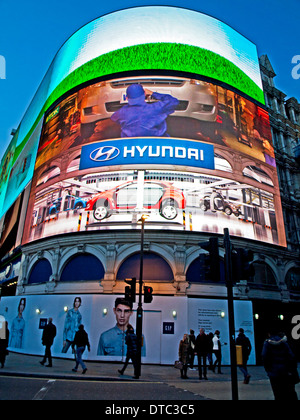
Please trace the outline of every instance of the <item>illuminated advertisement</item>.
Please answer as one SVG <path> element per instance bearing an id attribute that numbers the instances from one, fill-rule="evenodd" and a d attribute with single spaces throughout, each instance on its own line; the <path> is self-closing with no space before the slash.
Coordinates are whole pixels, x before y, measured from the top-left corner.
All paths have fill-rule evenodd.
<path id="1" fill-rule="evenodd" d="M 119 78 L 96 83 L 79 90 L 61 101 L 45 117 L 38 149 L 23 239 L 24 243 L 62 233 L 119 228 L 133 229 L 139 214 L 148 213 L 152 228 L 221 233 L 229 226 L 232 235 L 279 245 L 285 245 L 285 240 L 279 189 L 268 114 L 264 109 L 228 89 L 195 79 L 165 76 Z"/>
<path id="2" fill-rule="evenodd" d="M 9 175 L 9 179 L 7 181 L 7 189 L 4 198 L 2 209 L 0 213 L 0 217 L 7 211 L 14 202 L 18 196 L 23 191 L 27 184 L 31 181 L 34 170 L 35 161 L 37 152 L 38 144 L 41 132 L 42 119 L 37 126 L 34 132 L 31 136 L 29 140 L 26 144 L 22 152 L 18 157 L 10 169 Z M 12 164 L 12 158 L 11 161 Z"/>
<path id="3" fill-rule="evenodd" d="M 44 328 L 49 317 L 53 318 L 53 322 L 57 329 L 57 333 L 51 350 L 54 357 L 69 359 L 70 369 L 73 368 L 74 358 L 71 345 L 80 324 L 84 325 L 85 330 L 88 334 L 91 352 L 85 351 L 84 359 L 91 360 L 125 362 L 127 350 L 125 335 L 128 323 L 136 327 L 136 309 L 129 306 L 124 300 L 124 296 L 112 295 L 85 295 L 63 295 L 2 297 L 0 304 L 0 316 L 8 322 L 10 332 L 9 341 L 9 350 L 18 353 L 38 355 L 44 354 L 44 347 L 41 340 Z M 179 297 L 155 296 L 151 304 L 144 305 L 143 320 L 143 336 L 142 363 L 168 364 L 172 365 L 177 358 L 179 345 L 184 331 L 188 331 L 187 325 L 198 332 L 201 326 L 208 333 L 217 330 L 221 331 L 222 353 L 222 363 L 226 365 L 230 364 L 229 334 L 227 308 L 227 300 L 221 300 L 189 299 L 185 297 Z M 253 346 L 255 349 L 252 303 L 247 301 L 235 301 L 236 330 L 243 327 Z M 255 353 L 251 352 L 249 364 L 255 364 Z M 175 320 L 172 316 L 173 310 L 182 315 Z M 121 309 L 126 312 L 121 315 Z"/>
<path id="4" fill-rule="evenodd" d="M 166 6 L 146 6 L 125 9 L 99 17 L 79 29 L 64 43 L 54 58 L 27 110 L 18 128 L 18 137 L 13 164 L 20 154 L 42 117 L 60 97 L 75 88 L 90 81 L 114 74 L 141 71 L 152 71 L 179 72 L 183 74 L 193 75 L 197 74 L 230 86 L 263 104 L 265 104 L 256 46 L 229 26 L 213 17 L 191 10 Z M 188 88 L 187 84 L 178 90 L 184 98 Z M 86 115 L 86 124 L 91 120 L 91 116 Z"/>

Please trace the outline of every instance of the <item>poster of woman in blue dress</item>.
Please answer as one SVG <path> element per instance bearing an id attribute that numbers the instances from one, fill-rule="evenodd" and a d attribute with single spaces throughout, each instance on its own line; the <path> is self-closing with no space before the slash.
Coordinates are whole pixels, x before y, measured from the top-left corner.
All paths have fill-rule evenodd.
<path id="1" fill-rule="evenodd" d="M 65 321 L 64 325 L 63 336 L 63 344 L 62 353 L 67 353 L 67 352 L 69 348 L 72 344 L 74 340 L 76 332 L 77 332 L 82 322 L 82 316 L 79 310 L 81 303 L 82 302 L 80 297 L 76 297 L 74 300 L 73 307 L 72 309 L 68 310 Z"/>
<path id="2" fill-rule="evenodd" d="M 26 300 L 25 298 L 21 298 L 18 307 L 18 313 L 17 317 L 13 320 L 11 327 L 11 331 L 10 338 L 9 347 L 13 348 L 17 348 L 19 349 L 23 348 L 24 333 L 25 327 L 25 321 L 23 317 L 23 313 L 25 309 L 26 305 Z"/>

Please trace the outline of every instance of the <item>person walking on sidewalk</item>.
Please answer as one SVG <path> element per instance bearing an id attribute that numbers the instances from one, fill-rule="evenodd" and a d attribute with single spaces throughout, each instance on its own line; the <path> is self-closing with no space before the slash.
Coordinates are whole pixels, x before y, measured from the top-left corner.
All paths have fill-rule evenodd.
<path id="1" fill-rule="evenodd" d="M 42 343 L 45 347 L 45 354 L 43 360 L 39 364 L 44 365 L 48 358 L 48 365 L 45 366 L 48 367 L 52 367 L 52 363 L 51 346 L 53 345 L 54 339 L 56 336 L 56 326 L 51 322 L 53 322 L 52 318 L 49 318 L 48 323 L 45 327 L 43 332 L 42 339 Z"/>
<path id="2" fill-rule="evenodd" d="M 214 334 L 213 341 L 213 354 L 215 355 L 216 359 L 214 363 L 212 369 L 214 373 L 215 371 L 216 366 L 218 366 L 218 374 L 222 374 L 221 369 L 221 365 L 222 353 L 221 349 L 220 332 L 219 330 L 216 330 Z"/>
<path id="3" fill-rule="evenodd" d="M 262 355 L 263 364 L 269 378 L 275 400 L 286 402 L 299 400 L 295 389 L 295 384 L 299 382 L 299 375 L 297 369 L 297 361 L 287 341 L 287 337 L 283 333 L 279 333 L 275 331 L 269 332 L 269 338 L 264 343 Z"/>
<path id="4" fill-rule="evenodd" d="M 179 347 L 179 359 L 182 363 L 182 369 L 180 369 L 181 373 L 181 378 L 184 379 L 188 379 L 187 374 L 188 363 L 189 355 L 189 344 L 190 346 L 188 334 L 184 334 L 183 338 L 180 342 Z"/>
<path id="5" fill-rule="evenodd" d="M 123 375 L 127 367 L 130 360 L 131 358 L 134 368 L 134 379 L 139 379 L 139 377 L 137 373 L 138 372 L 137 355 L 138 350 L 137 341 L 137 337 L 132 326 L 133 325 L 128 324 L 125 338 L 125 342 L 127 346 L 127 350 L 126 359 L 122 369 L 117 371 L 122 375 Z"/>
<path id="6" fill-rule="evenodd" d="M 200 330 L 200 334 L 197 336 L 196 341 L 196 349 L 198 361 L 199 380 L 203 379 L 207 380 L 207 356 L 209 349 L 209 344 L 207 334 L 206 336 L 205 331 L 202 327 Z M 203 377 L 202 376 L 202 361 L 203 363 Z"/>
<path id="7" fill-rule="evenodd" d="M 189 340 L 189 365 L 191 370 L 194 370 L 194 361 L 195 353 L 196 349 L 195 348 L 196 338 L 194 332 L 194 330 L 190 329 Z"/>
<path id="8" fill-rule="evenodd" d="M 247 364 L 252 348 L 249 338 L 244 334 L 244 329 L 240 327 L 238 336 L 236 339 L 236 345 L 241 346 L 242 348 L 242 365 L 239 365 L 239 369 L 240 369 L 244 376 L 244 384 L 249 384 L 249 383 L 251 376 L 248 372 L 247 368 Z"/>
<path id="9" fill-rule="evenodd" d="M 73 349 L 76 353 L 76 363 L 75 367 L 71 370 L 76 373 L 79 365 L 80 364 L 83 370 L 82 369 L 82 374 L 85 374 L 87 370 L 86 366 L 82 359 L 82 356 L 84 352 L 86 347 L 87 347 L 89 352 L 90 352 L 90 345 L 88 335 L 86 331 L 84 329 L 84 325 L 80 324 L 78 331 L 76 332 L 72 346 Z"/>

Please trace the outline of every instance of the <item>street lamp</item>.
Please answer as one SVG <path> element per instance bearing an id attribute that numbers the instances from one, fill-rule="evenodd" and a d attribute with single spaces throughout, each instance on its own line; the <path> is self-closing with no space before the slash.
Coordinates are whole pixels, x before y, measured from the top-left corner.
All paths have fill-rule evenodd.
<path id="1" fill-rule="evenodd" d="M 149 215 L 143 214 L 139 220 L 137 221 L 141 223 L 141 236 L 140 259 L 140 264 L 139 287 L 139 296 L 137 312 L 136 328 L 136 332 L 138 344 L 137 365 L 138 365 L 137 374 L 138 378 L 141 374 L 141 358 L 142 336 L 142 325 L 143 319 L 142 296 L 143 274 L 143 267 L 144 245 L 144 228 L 145 222 Z"/>

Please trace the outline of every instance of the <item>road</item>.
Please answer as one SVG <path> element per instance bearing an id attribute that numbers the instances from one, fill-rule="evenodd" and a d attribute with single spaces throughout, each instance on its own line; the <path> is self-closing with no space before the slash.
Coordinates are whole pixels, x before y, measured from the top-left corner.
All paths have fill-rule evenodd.
<path id="1" fill-rule="evenodd" d="M 115 381 L 111 382 L 105 381 L 83 380 L 56 379 L 28 378 L 14 376 L 0 376 L 0 400 L 4 401 L 15 400 L 89 400 L 116 401 L 132 401 L 136 400 L 143 401 L 174 401 L 203 400 L 204 398 L 197 394 L 164 383 L 154 382 L 137 382 Z"/>

